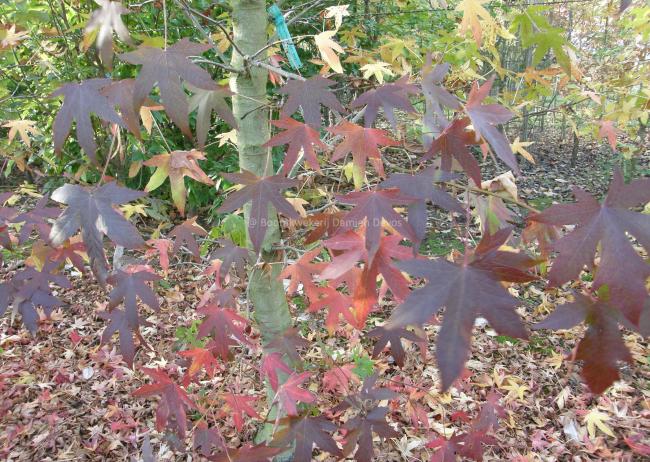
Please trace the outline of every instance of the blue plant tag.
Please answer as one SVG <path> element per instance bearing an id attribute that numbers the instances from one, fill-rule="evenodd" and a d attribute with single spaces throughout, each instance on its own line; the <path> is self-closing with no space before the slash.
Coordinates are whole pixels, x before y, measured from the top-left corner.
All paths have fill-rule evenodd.
<path id="1" fill-rule="evenodd" d="M 268 12 L 273 20 L 276 27 L 276 31 L 278 36 L 281 41 L 284 50 L 288 58 L 290 65 L 295 69 L 299 69 L 302 65 L 291 36 L 288 30 L 286 22 L 282 13 L 278 6 L 274 4 L 268 8 Z"/>

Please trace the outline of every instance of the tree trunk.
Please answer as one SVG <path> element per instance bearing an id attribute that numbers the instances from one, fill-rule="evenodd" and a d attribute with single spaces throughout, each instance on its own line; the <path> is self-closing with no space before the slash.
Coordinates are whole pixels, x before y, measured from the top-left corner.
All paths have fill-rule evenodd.
<path id="1" fill-rule="evenodd" d="M 579 139 L 577 135 L 574 130 L 573 135 L 573 145 L 571 157 L 570 161 L 570 165 L 571 167 L 575 167 L 576 165 L 579 146 Z"/>
<path id="2" fill-rule="evenodd" d="M 252 67 L 246 68 L 244 57 L 234 50 L 232 56 L 231 66 L 244 71 L 231 76 L 230 85 L 233 92 L 233 112 L 238 123 L 237 142 L 240 169 L 245 169 L 259 176 L 273 174 L 273 168 L 270 150 L 261 146 L 270 139 L 269 110 L 265 105 L 267 101 L 266 90 L 268 71 L 262 68 Z M 292 324 L 283 283 L 277 279 L 283 264 L 274 260 L 275 253 L 271 251 L 270 246 L 280 241 L 280 232 L 276 211 L 269 206 L 269 225 L 263 246 L 263 264 L 258 264 L 249 274 L 247 290 L 248 300 L 252 303 L 254 318 L 262 333 L 262 340 L 265 345 L 273 338 L 283 333 Z M 231 0 L 233 27 L 233 40 L 241 52 L 249 56 L 253 55 L 267 44 L 267 12 L 264 0 Z M 268 428 L 264 428 L 258 436 L 263 440 L 267 439 L 272 435 Z M 246 224 L 250 215 L 250 206 L 244 209 Z M 261 53 L 256 59 L 264 60 L 266 55 Z M 272 401 L 274 395 L 271 390 L 268 394 Z M 268 418 L 274 419 L 274 412 Z"/>

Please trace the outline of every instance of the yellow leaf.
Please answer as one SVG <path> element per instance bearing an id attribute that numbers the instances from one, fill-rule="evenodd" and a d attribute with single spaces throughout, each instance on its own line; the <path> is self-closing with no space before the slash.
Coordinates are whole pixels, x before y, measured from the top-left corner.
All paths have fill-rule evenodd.
<path id="1" fill-rule="evenodd" d="M 517 397 L 517 399 L 521 401 L 525 401 L 524 395 L 527 390 L 529 390 L 529 387 L 519 384 L 515 379 L 508 377 L 508 385 L 502 385 L 500 388 L 504 389 L 509 391 L 508 395 L 511 396 Z"/>
<path id="2" fill-rule="evenodd" d="M 31 141 L 29 135 L 33 135 L 40 134 L 40 131 L 34 126 L 36 122 L 29 120 L 10 120 L 5 123 L 2 127 L 9 128 L 8 138 L 8 142 L 11 144 L 17 133 L 23 142 L 27 147 L 31 146 Z"/>
<path id="3" fill-rule="evenodd" d="M 222 54 L 226 52 L 231 46 L 231 42 L 223 31 L 220 31 L 212 34 L 212 38 L 216 43 L 217 48 Z"/>
<path id="4" fill-rule="evenodd" d="M 142 161 L 135 161 L 130 164 L 128 175 L 129 178 L 132 178 L 136 176 L 140 170 L 142 166 Z"/>
<path id="5" fill-rule="evenodd" d="M 524 157 L 527 160 L 533 164 L 535 164 L 534 157 L 525 148 L 535 143 L 533 142 L 523 142 L 519 140 L 518 136 L 511 145 L 511 148 L 514 153 L 518 153 Z"/>
<path id="6" fill-rule="evenodd" d="M 348 10 L 349 5 L 339 5 L 327 7 L 325 10 L 326 11 L 325 18 L 334 18 L 335 22 L 335 27 L 337 31 L 341 27 L 344 16 L 349 16 L 350 14 Z"/>
<path id="7" fill-rule="evenodd" d="M 331 38 L 336 34 L 336 30 L 331 31 L 325 31 L 314 36 L 315 42 L 324 61 L 328 63 L 332 70 L 338 73 L 344 73 L 337 53 L 344 53 L 344 49 Z"/>
<path id="8" fill-rule="evenodd" d="M 471 30 L 474 39 L 478 46 L 481 46 L 483 30 L 481 21 L 485 21 L 494 22 L 488 11 L 481 5 L 487 2 L 486 0 L 462 0 L 455 9 L 464 13 L 459 29 L 460 33 L 465 33 L 469 30 Z"/>
<path id="9" fill-rule="evenodd" d="M 368 79 L 372 76 L 374 76 L 380 84 L 384 84 L 384 75 L 392 76 L 393 74 L 389 64 L 385 62 L 379 61 L 378 62 L 370 63 L 363 66 L 359 69 L 363 72 L 363 78 Z"/>
<path id="10" fill-rule="evenodd" d="M 0 48 L 8 48 L 17 45 L 19 41 L 25 40 L 29 35 L 27 31 L 22 31 L 16 32 L 16 26 L 12 25 L 10 29 L 4 31 L 4 36 L 0 42 Z"/>
<path id="11" fill-rule="evenodd" d="M 596 429 L 609 436 L 616 437 L 612 431 L 605 423 L 609 420 L 609 416 L 594 409 L 584 416 L 583 422 L 587 425 L 587 430 L 590 438 L 594 438 L 596 433 Z"/>
<path id="12" fill-rule="evenodd" d="M 144 216 L 148 216 L 146 212 L 145 205 L 143 204 L 127 204 L 120 207 L 122 212 L 127 220 L 131 218 L 135 214 Z"/>
<path id="13" fill-rule="evenodd" d="M 355 26 L 348 30 L 340 31 L 341 41 L 349 47 L 355 47 L 357 43 L 357 38 L 363 38 L 366 36 L 363 32 L 359 27 Z"/>
<path id="14" fill-rule="evenodd" d="M 219 147 L 225 146 L 224 145 L 229 142 L 234 145 L 236 145 L 237 141 L 237 131 L 238 130 L 234 129 L 227 132 L 221 133 L 216 136 L 216 137 L 219 141 Z"/>
<path id="15" fill-rule="evenodd" d="M 289 202 L 302 218 L 306 218 L 307 217 L 307 213 L 304 207 L 304 206 L 309 204 L 309 202 L 303 199 L 298 197 L 299 198 L 286 198 L 287 202 Z"/>
<path id="16" fill-rule="evenodd" d="M 145 106 L 141 106 L 140 111 L 140 116 L 146 131 L 150 136 L 151 134 L 153 123 L 153 118 L 150 107 Z"/>

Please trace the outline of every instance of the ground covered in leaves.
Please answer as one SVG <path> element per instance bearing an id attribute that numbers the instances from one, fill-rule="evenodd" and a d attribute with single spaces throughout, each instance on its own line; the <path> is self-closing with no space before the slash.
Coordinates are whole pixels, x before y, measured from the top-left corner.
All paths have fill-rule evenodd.
<path id="1" fill-rule="evenodd" d="M 398 368 L 387 353 L 372 361 L 366 352 L 372 351 L 372 341 L 350 327 L 341 327 L 335 335 L 326 332 L 322 314 L 304 313 L 297 299 L 292 306 L 301 333 L 310 343 L 301 353 L 313 375 L 308 388 L 319 396 L 318 406 L 325 412 L 340 402 L 346 386 L 355 391 L 362 376 L 378 371 L 382 385 L 401 392 L 400 398 L 390 403 L 389 420 L 403 437 L 376 445 L 377 461 L 428 460 L 435 451 L 425 445 L 441 436 L 463 431 L 491 392 L 496 392 L 505 411 L 493 444 L 486 451 L 484 460 L 641 460 L 650 454 L 650 345 L 635 333 L 624 336 L 636 363 L 622 368 L 623 379 L 601 396 L 591 395 L 579 376 L 580 367 L 570 360 L 581 329 L 559 332 L 535 331 L 528 342 L 499 336 L 485 323 L 477 322 L 470 361 L 463 379 L 447 393 L 440 393 L 433 351 L 437 326 L 428 328 L 428 352 L 410 343 L 405 368 Z M 140 348 L 134 372 L 125 365 L 112 345 L 100 346 L 100 336 L 106 324 L 96 314 L 106 307 L 107 296 L 88 274 L 72 277 L 73 288 L 59 293 L 68 306 L 43 322 L 35 338 L 7 317 L 0 320 L 0 458 L 11 461 L 88 460 L 139 460 L 144 437 L 147 433 L 158 460 L 189 460 L 186 455 L 173 452 L 165 436 L 154 431 L 155 399 L 136 399 L 130 393 L 149 380 L 139 370 L 142 366 L 177 368 L 185 367 L 176 352 L 191 347 L 189 328 L 199 317 L 194 308 L 210 283 L 196 263 L 185 261 L 172 265 L 166 284 L 158 286 L 162 310 L 148 318 L 152 325 L 142 330 L 152 350 Z M 602 196 L 608 183 L 613 157 L 601 149 L 582 150 L 577 167 L 568 168 L 568 159 L 554 153 L 562 151 L 540 146 L 536 154 L 538 165 L 524 167 L 524 176 L 518 184 L 520 196 L 539 209 L 570 198 L 570 184 L 576 184 Z M 257 397 L 253 404 L 261 417 L 267 413 L 263 386 L 257 368 L 262 353 L 259 347 L 238 347 L 234 362 L 222 366 L 212 379 L 206 375 L 190 388 L 213 423 L 218 423 L 230 447 L 253 440 L 261 419 L 248 419 L 242 432 L 236 430 L 231 413 L 224 405 L 222 393 L 243 393 Z M 523 301 L 519 310 L 528 327 L 541 320 L 568 295 L 570 287 L 545 291 L 543 282 L 509 289 Z M 424 246 L 432 254 L 444 254 L 457 246 L 452 231 L 430 235 Z M 387 305 L 371 315 L 367 330 L 384 321 L 393 306 Z M 332 380 L 332 369 L 346 376 L 343 380 Z M 242 295 L 240 310 L 246 314 L 249 310 Z M 327 453 L 315 458 L 328 461 Z M 249 332 L 254 340 L 258 332 Z"/>

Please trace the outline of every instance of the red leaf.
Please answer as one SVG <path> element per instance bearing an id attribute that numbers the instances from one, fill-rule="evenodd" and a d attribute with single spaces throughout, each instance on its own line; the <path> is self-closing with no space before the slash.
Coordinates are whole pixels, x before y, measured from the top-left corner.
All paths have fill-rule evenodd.
<path id="1" fill-rule="evenodd" d="M 48 241 L 51 228 L 47 220 L 57 218 L 60 212 L 59 207 L 46 207 L 49 200 L 49 195 L 47 194 L 40 199 L 32 209 L 27 212 L 18 215 L 10 220 L 11 223 L 23 223 L 19 236 L 19 244 L 25 243 L 30 237 L 31 233 L 36 230 L 40 238 L 46 242 Z"/>
<path id="2" fill-rule="evenodd" d="M 289 145 L 286 152 L 283 164 L 283 174 L 288 175 L 298 159 L 299 151 L 303 150 L 305 160 L 310 167 L 315 171 L 320 172 L 320 166 L 314 150 L 314 146 L 322 150 L 328 149 L 327 147 L 320 139 L 319 132 L 307 124 L 302 123 L 288 117 L 275 121 L 270 121 L 274 126 L 285 129 L 285 131 L 274 136 L 268 142 L 264 144 L 264 147 L 269 147 L 287 144 Z"/>
<path id="3" fill-rule="evenodd" d="M 282 108 L 281 117 L 288 117 L 294 113 L 301 106 L 305 122 L 315 129 L 319 129 L 321 124 L 321 104 L 334 111 L 341 113 L 346 113 L 345 109 L 339 102 L 336 97 L 328 88 L 336 82 L 318 75 L 302 81 L 300 80 L 290 80 L 284 86 L 279 89 L 279 93 L 288 95 L 287 99 Z"/>
<path id="4" fill-rule="evenodd" d="M 320 288 L 313 281 L 313 275 L 321 272 L 322 268 L 326 266 L 325 262 L 315 263 L 310 262 L 320 254 L 322 249 L 319 247 L 304 254 L 295 262 L 285 267 L 278 279 L 289 279 L 291 280 L 286 290 L 287 295 L 292 295 L 296 293 L 298 289 L 298 285 L 302 284 L 304 292 L 310 300 L 317 299 Z"/>
<path id="5" fill-rule="evenodd" d="M 148 46 L 140 46 L 137 50 L 119 55 L 121 60 L 132 64 L 142 65 L 135 82 L 133 107 L 140 108 L 153 87 L 157 84 L 164 107 L 171 120 L 176 124 L 187 137 L 191 139 L 192 135 L 189 125 L 189 110 L 187 98 L 181 84 L 181 79 L 198 88 L 209 90 L 217 90 L 218 86 L 211 78 L 209 73 L 192 62 L 188 57 L 200 55 L 209 49 L 211 45 L 191 43 L 186 37 L 165 49 L 156 48 Z"/>
<path id="6" fill-rule="evenodd" d="M 343 216 L 341 230 L 350 230 L 358 228 L 365 222 L 365 247 L 368 251 L 369 256 L 368 261 L 372 263 L 380 243 L 384 220 L 394 229 L 404 237 L 412 241 L 417 239 L 411 226 L 403 220 L 402 216 L 393 209 L 393 205 L 408 205 L 413 203 L 417 200 L 403 194 L 397 189 L 387 189 L 385 190 L 375 190 L 359 192 L 351 192 L 344 196 L 335 196 L 342 203 L 355 205 L 354 209 Z"/>
<path id="7" fill-rule="evenodd" d="M 481 176 L 480 167 L 477 161 L 468 148 L 468 146 L 477 144 L 475 132 L 465 130 L 471 121 L 467 118 L 461 119 L 454 119 L 442 132 L 438 137 L 434 139 L 429 149 L 424 155 L 421 160 L 423 162 L 428 159 L 432 159 L 438 152 L 441 156 L 441 169 L 446 172 L 452 172 L 454 159 L 461 166 L 467 175 L 477 186 L 481 185 Z"/>
<path id="8" fill-rule="evenodd" d="M 341 316 L 351 325 L 356 326 L 357 322 L 354 314 L 352 310 L 353 301 L 352 297 L 344 294 L 331 287 L 319 287 L 315 297 L 310 297 L 310 304 L 308 310 L 311 312 L 316 312 L 323 309 L 327 309 L 327 314 L 325 324 L 329 332 L 332 333 L 336 330 Z"/>
<path id="9" fill-rule="evenodd" d="M 166 239 L 151 239 L 146 242 L 151 248 L 145 252 L 145 257 L 149 258 L 156 253 L 160 254 L 159 255 L 159 262 L 161 267 L 165 273 L 168 271 L 170 262 L 169 259 L 169 251 L 173 244 L 173 241 Z"/>
<path id="10" fill-rule="evenodd" d="M 312 403 L 316 401 L 316 397 L 309 391 L 300 388 L 299 386 L 312 376 L 311 372 L 304 372 L 299 374 L 295 373 L 291 374 L 284 383 L 280 385 L 276 393 L 277 399 L 280 407 L 290 416 L 294 416 L 298 414 L 297 409 L 297 402 Z"/>
<path id="11" fill-rule="evenodd" d="M 428 282 L 424 287 L 415 290 L 393 313 L 386 327 L 390 329 L 410 325 L 423 325 L 444 306 L 445 310 L 443 323 L 437 339 L 437 361 L 440 369 L 442 390 L 446 390 L 461 373 L 469 352 L 472 331 L 476 317 L 480 315 L 486 318 L 497 332 L 513 337 L 526 338 L 527 333 L 515 310 L 518 303 L 503 287 L 499 281 L 514 281 L 521 282 L 534 280 L 535 276 L 526 273 L 525 269 L 534 265 L 537 261 L 520 254 L 498 250 L 508 239 L 511 229 L 504 229 L 491 236 L 486 234 L 473 253 L 467 253 L 459 265 L 442 259 L 402 261 L 396 266 L 414 276 L 427 278 Z"/>
<path id="12" fill-rule="evenodd" d="M 599 266 L 593 285 L 595 289 L 607 284 L 613 305 L 619 308 L 634 325 L 639 326 L 644 303 L 648 296 L 645 283 L 650 274 L 650 267 L 631 245 L 627 233 L 632 234 L 646 250 L 650 252 L 650 215 L 632 212 L 627 209 L 650 201 L 650 178 L 641 179 L 625 184 L 620 171 L 616 169 L 606 199 L 601 203 L 582 189 L 573 188 L 578 203 L 554 205 L 538 214 L 531 216 L 529 220 L 550 225 L 563 225 L 576 224 L 575 229 L 555 242 L 553 248 L 558 254 L 547 277 L 551 286 L 558 286 L 570 280 L 578 277 L 584 266 L 590 269 L 594 267 L 594 259 L 599 243 L 601 248 Z"/>
<path id="13" fill-rule="evenodd" d="M 473 127 L 477 134 L 483 138 L 489 143 L 496 155 L 504 161 L 516 174 L 521 173 L 510 144 L 504 134 L 497 129 L 496 125 L 505 123 L 512 118 L 514 114 L 504 107 L 498 104 L 493 104 L 483 105 L 482 102 L 488 95 L 493 84 L 495 77 L 494 75 L 485 83 L 479 87 L 478 82 L 474 83 L 470 92 L 465 108 L 472 122 Z"/>
<path id="14" fill-rule="evenodd" d="M 612 150 L 616 152 L 617 142 L 617 136 L 623 132 L 615 126 L 613 121 L 609 120 L 601 120 L 599 130 L 597 135 L 598 139 L 607 138 Z"/>
<path id="15" fill-rule="evenodd" d="M 560 305 L 543 321 L 532 327 L 536 329 L 546 328 L 555 330 L 562 329 L 569 329 L 583 321 L 588 327 L 584 336 L 578 345 L 575 359 L 584 361 L 582 373 L 585 380 L 593 393 L 599 394 L 605 391 L 612 383 L 620 378 L 618 365 L 618 361 L 632 363 L 632 357 L 622 337 L 619 327 L 619 312 L 603 301 L 595 300 L 580 294 L 575 294 L 574 302 Z"/>
<path id="16" fill-rule="evenodd" d="M 271 444 L 284 447 L 294 444 L 293 461 L 298 462 L 310 462 L 313 460 L 312 455 L 314 446 L 333 455 L 331 456 L 341 457 L 342 453 L 330 433 L 336 431 L 337 427 L 323 416 L 306 416 L 302 417 L 288 417 L 279 421 L 280 428 L 275 434 Z"/>
<path id="17" fill-rule="evenodd" d="M 386 117 L 395 131 L 397 127 L 394 111 L 397 109 L 409 113 L 417 112 L 408 99 L 408 94 L 416 94 L 420 92 L 416 85 L 407 83 L 410 76 L 406 75 L 394 82 L 387 83 L 377 88 L 369 90 L 352 101 L 351 106 L 353 108 L 365 107 L 364 116 L 364 122 L 366 127 L 371 127 L 377 116 L 380 107 L 383 108 Z"/>
<path id="18" fill-rule="evenodd" d="M 629 447 L 635 452 L 640 455 L 645 456 L 650 456 L 650 445 L 640 442 L 643 436 L 636 434 L 628 437 L 624 437 L 624 440 Z"/>
<path id="19" fill-rule="evenodd" d="M 279 384 L 278 370 L 290 375 L 294 371 L 283 361 L 281 352 L 273 352 L 268 354 L 263 357 L 260 369 L 261 375 L 267 377 L 271 386 L 274 391 L 277 391 Z"/>
<path id="20" fill-rule="evenodd" d="M 248 261 L 249 264 L 252 260 L 250 250 L 236 245 L 229 239 L 220 239 L 216 242 L 224 247 L 213 250 L 210 256 L 211 259 L 219 259 L 222 263 L 219 270 L 219 274 L 221 281 L 225 278 L 231 266 L 234 266 L 238 276 L 243 279 L 245 276 L 245 266 Z"/>
<path id="21" fill-rule="evenodd" d="M 166 427 L 175 427 L 178 431 L 180 437 L 184 438 L 187 428 L 186 408 L 193 409 L 199 409 L 181 387 L 175 384 L 169 376 L 163 371 L 159 369 L 154 369 L 144 368 L 141 370 L 155 381 L 153 384 L 144 385 L 133 392 L 134 397 L 149 397 L 155 395 L 160 395 L 161 397 L 156 413 L 156 426 L 158 431 L 162 431 Z M 170 423 L 170 417 L 174 420 Z"/>
<path id="22" fill-rule="evenodd" d="M 348 395 L 350 391 L 350 385 L 352 381 L 356 386 L 359 382 L 359 378 L 352 372 L 356 365 L 352 364 L 346 364 L 342 366 L 335 365 L 323 374 L 323 387 L 325 391 L 338 393 L 342 395 Z"/>
<path id="23" fill-rule="evenodd" d="M 248 229 L 251 241 L 256 252 L 260 253 L 269 223 L 269 206 L 273 205 L 277 211 L 291 218 L 298 219 L 299 215 L 288 201 L 280 194 L 281 190 L 296 186 L 298 182 L 280 175 L 264 177 L 258 177 L 249 171 L 243 170 L 242 173 L 227 173 L 221 174 L 230 182 L 246 185 L 242 189 L 231 193 L 218 210 L 220 212 L 232 212 L 243 206 L 246 202 L 251 202 L 251 206 Z"/>
<path id="24" fill-rule="evenodd" d="M 222 396 L 232 411 L 233 412 L 232 416 L 236 429 L 240 432 L 242 431 L 244 424 L 244 417 L 245 415 L 251 418 L 259 418 L 257 411 L 248 403 L 256 401 L 258 397 L 246 395 L 225 393 Z"/>
<path id="25" fill-rule="evenodd" d="M 451 212 L 465 213 L 461 203 L 443 190 L 433 185 L 434 181 L 446 181 L 454 177 L 444 172 L 439 172 L 432 166 L 415 175 L 403 174 L 394 174 L 380 184 L 379 188 L 397 188 L 404 194 L 418 200 L 408 205 L 408 223 L 412 226 L 416 239 L 414 243 L 416 248 L 425 236 L 428 216 L 427 209 L 427 202 L 430 201 L 435 205 Z"/>
<path id="26" fill-rule="evenodd" d="M 206 371 L 211 378 L 214 376 L 214 372 L 220 367 L 218 362 L 210 350 L 203 348 L 194 348 L 194 349 L 178 352 L 181 357 L 191 358 L 192 362 L 188 369 L 187 373 L 188 379 L 196 375 L 201 369 L 205 368 Z"/>
<path id="27" fill-rule="evenodd" d="M 84 151 L 93 162 L 97 161 L 96 155 L 97 145 L 95 141 L 91 117 L 91 113 L 95 114 L 102 120 L 124 127 L 124 123 L 115 111 L 109 99 L 101 93 L 102 89 L 111 83 L 110 79 L 97 78 L 83 81 L 79 83 L 68 83 L 64 84 L 52 93 L 52 97 L 64 95 L 64 102 L 53 121 L 53 137 L 55 153 L 60 153 L 64 143 L 70 132 L 73 121 L 77 121 L 76 131 L 78 142 Z"/>
<path id="28" fill-rule="evenodd" d="M 185 246 L 193 256 L 196 261 L 200 261 L 200 249 L 194 235 L 205 237 L 207 233 L 205 229 L 196 223 L 196 216 L 188 219 L 181 224 L 176 226 L 170 231 L 169 236 L 174 238 L 174 245 L 172 251 L 172 255 L 176 255 L 183 245 Z"/>
<path id="29" fill-rule="evenodd" d="M 248 321 L 239 315 L 231 309 L 221 308 L 213 304 L 209 304 L 197 310 L 199 313 L 206 315 L 199 327 L 197 338 L 201 339 L 210 335 L 213 340 L 207 345 L 210 349 L 214 349 L 218 357 L 225 361 L 230 360 L 230 346 L 237 344 L 235 339 L 244 344 L 250 344 L 244 333 L 244 329 L 248 326 Z"/>
<path id="30" fill-rule="evenodd" d="M 366 160 L 370 160 L 378 174 L 383 177 L 384 173 L 383 165 L 380 152 L 377 146 L 396 146 L 398 143 L 389 137 L 385 131 L 379 129 L 365 128 L 350 122 L 344 120 L 336 126 L 327 129 L 331 134 L 344 136 L 344 140 L 337 145 L 332 156 L 331 161 L 335 162 L 350 153 L 352 154 L 354 167 L 362 178 L 365 173 L 365 166 Z"/>

